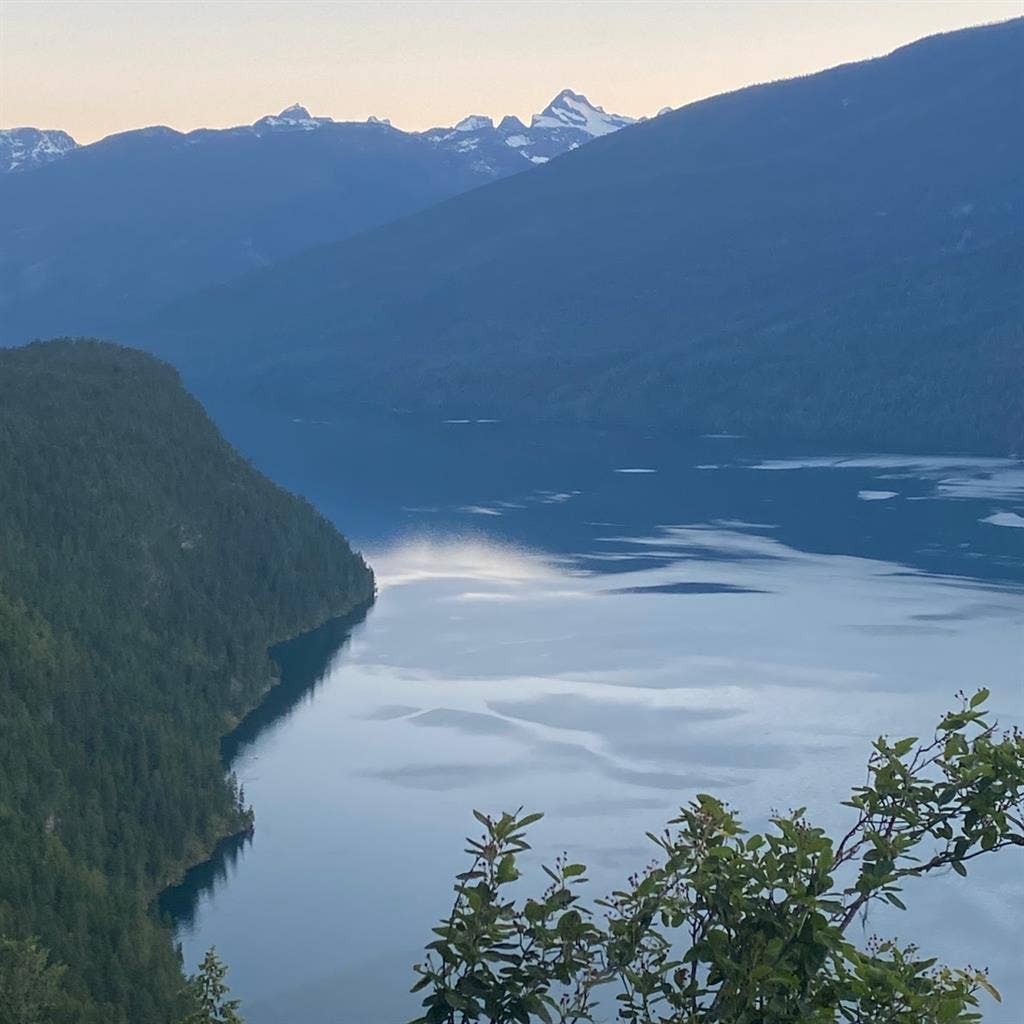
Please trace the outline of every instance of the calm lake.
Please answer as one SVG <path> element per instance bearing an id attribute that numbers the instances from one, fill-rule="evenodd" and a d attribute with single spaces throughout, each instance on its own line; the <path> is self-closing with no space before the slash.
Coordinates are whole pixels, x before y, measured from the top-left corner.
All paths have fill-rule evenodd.
<path id="1" fill-rule="evenodd" d="M 992 707 L 1004 724 L 1020 723 L 1024 700 L 1024 464 L 1010 460 L 875 456 L 765 449 L 735 437 L 679 439 L 489 422 L 311 422 L 213 405 L 223 432 L 274 480 L 308 498 L 362 549 L 378 574 L 379 600 L 362 622 L 340 624 L 278 652 L 286 679 L 265 710 L 232 740 L 228 753 L 258 816 L 253 841 L 231 845 L 166 896 L 190 970 L 208 945 L 217 944 L 249 1024 L 394 1024 L 415 1015 L 410 968 L 451 899 L 451 877 L 465 866 L 462 837 L 478 830 L 470 810 L 545 810 L 533 833 L 536 888 L 544 883 L 538 865 L 565 850 L 589 865 L 595 896 L 617 885 L 651 857 L 645 836 L 698 790 L 719 794 L 760 827 L 772 809 L 806 806 L 812 820 L 837 828 L 847 819 L 838 802 L 863 778 L 870 740 L 882 732 L 903 737 L 929 728 L 961 688 L 992 687 Z M 927 954 L 990 967 L 1004 1005 L 985 1004 L 986 1021 L 1010 1024 L 1020 1020 L 1024 860 L 1011 851 L 963 879 L 953 876 L 917 882 L 904 893 L 910 912 L 874 913 L 862 932 L 919 940 Z"/>

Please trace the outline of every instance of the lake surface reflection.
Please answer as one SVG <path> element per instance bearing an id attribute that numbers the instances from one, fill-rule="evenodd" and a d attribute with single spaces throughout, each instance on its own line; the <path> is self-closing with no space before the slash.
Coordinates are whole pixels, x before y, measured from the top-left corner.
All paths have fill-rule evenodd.
<path id="1" fill-rule="evenodd" d="M 916 733 L 937 717 L 960 687 L 990 685 L 1001 721 L 1020 722 L 1024 658 L 1024 535 L 1024 466 L 1011 460 L 812 456 L 793 460 L 728 437 L 679 440 L 567 429 L 529 430 L 495 423 L 310 423 L 214 406 L 213 413 L 229 438 L 274 479 L 305 495 L 362 547 L 377 572 L 381 596 L 363 622 L 340 625 L 284 655 L 310 661 L 290 674 L 279 705 L 251 721 L 227 751 L 257 812 L 257 833 L 171 894 L 188 965 L 214 942 L 228 963 L 249 1024 L 384 1024 L 413 1016 L 409 968 L 450 900 L 450 879 L 464 865 L 461 837 L 475 829 L 470 809 L 540 808 L 548 815 L 534 830 L 535 865 L 565 850 L 589 864 L 598 896 L 649 859 L 644 837 L 699 789 L 731 800 L 755 826 L 773 809 L 807 805 L 810 817 L 832 827 L 846 819 L 837 802 L 861 779 L 871 737 Z M 1024 896 L 1017 859 L 1011 853 L 962 880 L 952 876 L 909 888 L 909 914 L 876 914 L 865 930 L 920 939 L 927 953 L 989 966 L 1007 1002 L 986 1007 L 988 1021 L 1016 1022 L 1024 993 L 1019 977 Z"/>

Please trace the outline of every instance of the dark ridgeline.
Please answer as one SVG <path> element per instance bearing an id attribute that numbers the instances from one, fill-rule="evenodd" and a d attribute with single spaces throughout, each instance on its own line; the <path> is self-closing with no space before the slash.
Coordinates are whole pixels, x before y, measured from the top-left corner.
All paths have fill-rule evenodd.
<path id="1" fill-rule="evenodd" d="M 359 402 L 462 416 L 576 416 L 884 447 L 1010 451 L 1024 440 L 1024 98 L 1024 19 L 930 38 L 885 57 L 708 99 L 591 143 L 532 172 L 489 185 L 367 234 L 319 249 L 183 302 L 119 336 L 162 352 L 200 387 L 238 386 L 294 408 Z"/>
<path id="2" fill-rule="evenodd" d="M 141 353 L 93 342 L 55 342 L 0 352 L 0 766 L 0 936 L 35 936 L 67 966 L 68 1001 L 56 1019 L 81 1024 L 164 1022 L 172 1013 L 183 982 L 169 935 L 147 913 L 152 896 L 228 835 L 246 829 L 250 820 L 218 758 L 218 739 L 258 703 L 275 677 L 266 646 L 363 606 L 373 598 L 373 574 L 330 524 L 310 507 L 261 476 L 224 441 L 172 369 Z"/>

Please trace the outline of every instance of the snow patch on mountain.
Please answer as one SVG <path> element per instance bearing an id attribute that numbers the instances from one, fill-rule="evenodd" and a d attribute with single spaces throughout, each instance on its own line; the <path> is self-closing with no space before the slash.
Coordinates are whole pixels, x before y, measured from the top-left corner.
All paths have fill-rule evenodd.
<path id="1" fill-rule="evenodd" d="M 496 125 L 490 116 L 471 114 L 450 127 L 437 127 L 424 132 L 404 132 L 460 157 L 473 154 L 469 165 L 475 173 L 487 178 L 502 177 L 524 166 L 541 164 L 594 139 L 637 122 L 634 118 L 607 112 L 580 94 L 565 88 L 538 114 L 534 114 L 528 127 L 515 115 L 507 115 Z M 184 138 L 189 146 L 202 145 L 210 138 L 228 133 L 261 137 L 275 133 L 344 132 L 350 130 L 349 122 L 335 122 L 331 117 L 313 116 L 307 108 L 296 102 L 277 113 L 265 116 L 251 124 L 227 129 L 198 129 L 185 135 L 160 126 L 116 134 L 99 143 L 122 142 L 132 136 L 159 137 L 164 134 Z M 33 128 L 0 129 L 0 173 L 32 169 L 58 159 L 79 146 L 63 131 L 43 131 Z M 388 120 L 371 116 L 364 123 L 397 131 Z"/>
<path id="2" fill-rule="evenodd" d="M 454 127 L 454 132 L 467 132 L 485 130 L 494 130 L 494 125 L 493 120 L 489 117 L 481 115 L 470 115 L 457 123 Z"/>
<path id="3" fill-rule="evenodd" d="M 305 107 L 295 103 L 281 111 L 278 115 L 268 115 L 255 122 L 252 127 L 258 131 L 262 129 L 292 131 L 314 131 L 325 125 L 334 123 L 331 117 L 313 117 Z"/>
<path id="4" fill-rule="evenodd" d="M 515 115 L 506 115 L 496 126 L 492 119 L 483 115 L 472 115 L 460 121 L 453 127 L 439 127 L 419 134 L 435 145 L 459 153 L 475 151 L 488 157 L 471 165 L 477 173 L 496 176 L 514 171 L 507 162 L 518 158 L 532 165 L 542 164 L 597 137 L 609 134 L 636 122 L 634 118 L 607 112 L 572 90 L 564 89 L 540 113 L 533 115 L 529 128 Z"/>
<path id="5" fill-rule="evenodd" d="M 553 129 L 566 128 L 574 128 L 592 137 L 598 137 L 611 133 L 636 122 L 634 118 L 605 112 L 601 107 L 591 104 L 586 97 L 566 88 L 539 114 L 533 116 L 531 123 L 532 129 L 543 128 Z"/>
<path id="6" fill-rule="evenodd" d="M 56 130 L 43 130 L 32 127 L 18 127 L 9 129 L 0 129 L 0 173 L 29 170 L 59 159 L 78 146 L 74 139 L 64 131 Z"/>

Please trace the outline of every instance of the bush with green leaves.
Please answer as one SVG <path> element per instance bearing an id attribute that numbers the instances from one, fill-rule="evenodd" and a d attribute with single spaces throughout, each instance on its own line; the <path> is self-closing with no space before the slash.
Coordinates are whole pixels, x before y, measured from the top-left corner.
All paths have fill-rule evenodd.
<path id="1" fill-rule="evenodd" d="M 1000 998 L 983 969 L 943 967 L 913 946 L 875 938 L 859 949 L 845 936 L 850 925 L 880 901 L 905 910 L 900 894 L 906 880 L 950 870 L 963 875 L 973 859 L 1010 847 L 1024 847 L 1024 737 L 1017 729 L 1000 732 L 983 708 L 989 691 L 980 690 L 942 718 L 931 738 L 879 739 L 873 745 L 866 784 L 855 788 L 847 802 L 852 825 L 836 840 L 806 820 L 803 809 L 774 817 L 764 834 L 748 834 L 734 811 L 711 795 L 699 794 L 653 840 L 657 858 L 622 889 L 588 907 L 580 896 L 586 868 L 561 858 L 545 869 L 550 883 L 541 895 L 517 901 L 507 888 L 520 877 L 516 858 L 528 848 L 527 830 L 541 815 L 504 814 L 497 818 L 475 812 L 485 832 L 468 843 L 472 865 L 456 879 L 454 907 L 435 932 L 413 990 L 425 992 L 419 1024 L 626 1021 L 639 1024 L 960 1024 L 979 1020 L 982 997 Z"/>

